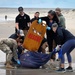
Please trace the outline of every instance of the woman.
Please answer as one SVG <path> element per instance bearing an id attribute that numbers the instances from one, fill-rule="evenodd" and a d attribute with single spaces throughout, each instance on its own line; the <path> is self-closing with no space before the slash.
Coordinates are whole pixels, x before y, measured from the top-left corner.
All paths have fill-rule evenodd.
<path id="1" fill-rule="evenodd" d="M 52 27 L 52 24 L 55 23 L 59 24 L 59 21 L 57 16 L 55 12 L 56 11 L 51 10 L 48 12 L 48 16 L 44 17 L 41 17 L 41 19 L 46 21 L 47 25 L 50 27 Z M 53 33 L 52 28 L 51 30 L 47 30 L 46 32 L 47 36 L 47 40 L 49 47 L 49 52 L 52 52 L 53 48 L 52 50 L 53 46 Z M 55 59 L 55 57 L 52 57 L 52 59 Z"/>
<path id="2" fill-rule="evenodd" d="M 60 67 L 57 71 L 60 72 L 65 72 L 64 65 L 65 60 L 64 59 L 64 55 L 66 52 L 69 65 L 67 69 L 66 67 L 66 71 L 72 71 L 72 61 L 70 53 L 72 52 L 75 47 L 75 36 L 68 31 L 68 30 L 61 28 L 60 29 L 56 23 L 55 22 L 52 26 L 52 29 L 54 33 L 53 32 L 54 38 L 56 41 L 57 45 L 56 49 L 59 50 L 60 60 L 61 60 Z M 60 46 L 61 44 L 61 48 L 60 50 Z"/>

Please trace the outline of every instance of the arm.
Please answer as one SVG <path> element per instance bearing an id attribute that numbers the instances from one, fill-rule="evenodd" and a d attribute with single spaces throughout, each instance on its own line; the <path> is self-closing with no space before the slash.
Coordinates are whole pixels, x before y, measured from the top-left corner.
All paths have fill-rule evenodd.
<path id="1" fill-rule="evenodd" d="M 28 22 L 28 27 L 32 26 L 31 25 L 31 22 Z"/>
<path id="2" fill-rule="evenodd" d="M 19 29 L 19 22 L 18 17 L 16 17 L 15 22 L 15 27 L 18 31 Z"/>
<path id="3" fill-rule="evenodd" d="M 62 16 L 60 19 L 60 24 L 59 22 L 60 27 L 65 28 L 66 28 L 65 23 L 65 18 Z"/>
<path id="4" fill-rule="evenodd" d="M 61 28 L 58 28 L 57 31 L 57 43 L 58 45 L 62 45 L 62 44 L 64 37 L 63 33 Z"/>
<path id="5" fill-rule="evenodd" d="M 28 15 L 27 20 L 27 24 L 29 28 L 31 25 L 30 17 Z"/>
<path id="6" fill-rule="evenodd" d="M 19 24 L 17 22 L 15 27 L 18 31 L 19 29 Z"/>
<path id="7" fill-rule="evenodd" d="M 41 17 L 38 19 L 41 19 L 47 22 L 49 18 L 46 16 L 45 17 Z"/>

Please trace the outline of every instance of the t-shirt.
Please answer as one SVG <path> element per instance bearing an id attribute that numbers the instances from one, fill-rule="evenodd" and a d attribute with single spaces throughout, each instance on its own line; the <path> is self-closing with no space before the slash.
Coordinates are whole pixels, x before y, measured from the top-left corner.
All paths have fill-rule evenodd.
<path id="1" fill-rule="evenodd" d="M 20 14 L 16 17 L 15 22 L 18 23 L 19 23 L 19 29 L 25 30 L 24 29 L 28 30 L 29 29 L 28 24 L 30 22 L 30 18 L 29 15 L 25 14 L 23 15 L 25 16 L 21 16 Z"/>
<path id="2" fill-rule="evenodd" d="M 35 17 L 31 19 L 31 23 L 34 21 L 40 19 Z"/>

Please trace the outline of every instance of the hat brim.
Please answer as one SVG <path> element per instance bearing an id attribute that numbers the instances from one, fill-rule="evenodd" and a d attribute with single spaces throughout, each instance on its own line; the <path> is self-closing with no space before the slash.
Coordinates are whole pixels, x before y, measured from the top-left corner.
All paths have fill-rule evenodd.
<path id="1" fill-rule="evenodd" d="M 24 36 L 24 34 L 20 34 L 20 36 Z"/>

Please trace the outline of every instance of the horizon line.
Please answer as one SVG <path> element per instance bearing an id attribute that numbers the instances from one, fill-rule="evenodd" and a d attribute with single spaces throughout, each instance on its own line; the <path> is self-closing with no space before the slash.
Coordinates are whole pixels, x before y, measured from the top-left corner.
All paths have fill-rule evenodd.
<path id="1" fill-rule="evenodd" d="M 55 9 L 55 7 L 51 8 L 46 8 L 48 7 L 44 8 L 46 7 L 43 8 L 35 7 L 22 7 L 26 9 L 28 8 L 31 9 Z M 19 7 L 0 7 L 1 8 L 8 8 L 15 9 Z M 58 8 L 65 9 L 75 9 L 75 8 L 64 8 L 60 7 Z M 57 8 L 57 7 L 56 6 L 56 8 Z"/>

